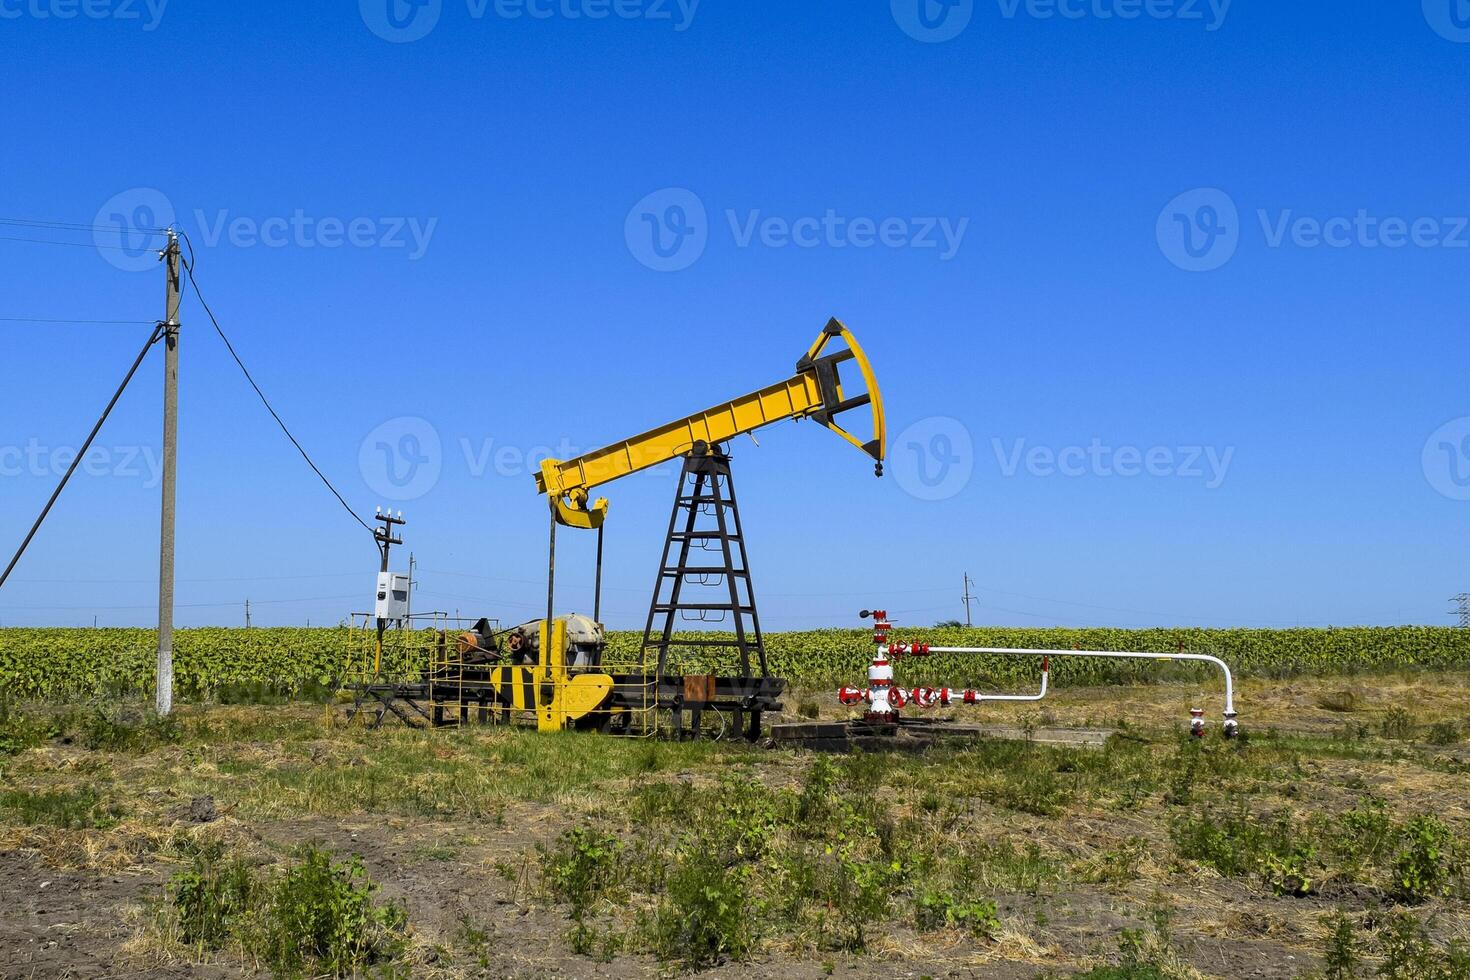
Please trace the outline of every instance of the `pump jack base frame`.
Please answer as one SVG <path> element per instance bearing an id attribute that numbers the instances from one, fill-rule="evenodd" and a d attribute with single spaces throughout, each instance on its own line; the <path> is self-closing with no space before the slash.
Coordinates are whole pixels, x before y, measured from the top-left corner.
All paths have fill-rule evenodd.
<path id="1" fill-rule="evenodd" d="M 763 735 L 763 714 L 784 710 L 780 698 L 787 684 L 786 679 L 725 677 L 711 675 L 654 677 L 636 673 L 612 673 L 613 687 L 610 700 L 590 717 L 585 727 L 616 735 L 650 735 L 636 720 L 653 714 L 659 717 L 658 732 L 678 741 L 700 737 L 708 712 L 718 715 L 722 724 L 721 738 L 757 741 Z M 409 727 L 420 728 L 470 724 L 517 723 L 535 724 L 488 683 L 488 670 L 465 667 L 462 678 L 394 683 L 369 683 L 358 686 L 347 716 L 349 722 L 362 715 L 370 729 L 378 729 L 390 712 Z"/>

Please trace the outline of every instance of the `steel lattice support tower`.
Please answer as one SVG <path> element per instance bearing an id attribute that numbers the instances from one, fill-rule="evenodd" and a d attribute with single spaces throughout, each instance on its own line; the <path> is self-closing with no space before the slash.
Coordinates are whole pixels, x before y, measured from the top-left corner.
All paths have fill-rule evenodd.
<path id="1" fill-rule="evenodd" d="M 670 650 L 688 651 L 695 657 L 701 672 L 716 673 L 715 665 L 735 653 L 740 677 L 769 676 L 740 520 L 730 474 L 729 457 L 718 449 L 698 443 L 684 462 L 643 639 L 644 669 L 653 661 L 658 678 L 685 673 L 682 665 L 671 671 Z M 732 638 L 674 636 L 677 620 L 711 625 L 721 623 L 734 634 Z"/>

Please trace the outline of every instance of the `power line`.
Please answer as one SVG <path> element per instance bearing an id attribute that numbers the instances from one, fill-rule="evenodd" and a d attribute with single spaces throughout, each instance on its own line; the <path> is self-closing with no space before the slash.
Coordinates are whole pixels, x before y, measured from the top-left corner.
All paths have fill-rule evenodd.
<path id="1" fill-rule="evenodd" d="M 54 318 L 14 315 L 0 315 L 0 321 L 9 322 L 41 323 L 48 324 L 99 324 L 122 325 L 149 325 L 157 322 L 153 320 L 80 319 Z"/>
<path id="2" fill-rule="evenodd" d="M 158 340 L 165 328 L 165 324 L 159 323 L 155 327 L 86 439 L 25 538 L 0 577 L 0 586 L 4 585 L 46 518 L 69 480 L 89 450 L 90 446 L 154 343 Z"/>
<path id="3" fill-rule="evenodd" d="M 57 240 L 27 238 L 8 236 L 0 236 L 1 241 L 42 244 L 53 245 L 115 250 L 138 253 L 139 249 L 127 246 L 117 245 L 106 245 L 99 243 L 56 241 Z"/>
<path id="4" fill-rule="evenodd" d="M 42 219 L 32 219 L 0 217 L 0 226 L 12 226 L 53 230 L 87 232 L 134 233 L 143 235 L 164 236 L 168 231 L 164 228 L 152 228 L 122 227 L 85 223 L 54 221 Z"/>
<path id="5" fill-rule="evenodd" d="M 224 332 L 204 297 L 194 274 L 194 251 L 186 233 L 183 238 L 189 247 L 190 258 L 184 265 L 191 285 L 202 307 L 208 316 L 215 330 L 249 383 L 280 428 L 310 467 L 348 513 L 366 530 L 373 534 L 373 529 L 356 513 L 312 459 L 286 425 L 260 387 L 255 381 Z"/>
<path id="6" fill-rule="evenodd" d="M 149 605 L 91 606 L 6 606 L 0 608 L 7 612 L 44 611 L 122 611 L 151 610 L 157 606 Z M 250 600 L 252 605 L 281 604 L 312 602 L 337 601 L 358 598 L 357 594 L 349 595 L 306 597 L 287 599 L 261 600 Z M 210 603 L 206 602 L 178 604 L 177 608 L 214 608 L 237 607 L 240 600 L 227 600 L 229 601 Z"/>

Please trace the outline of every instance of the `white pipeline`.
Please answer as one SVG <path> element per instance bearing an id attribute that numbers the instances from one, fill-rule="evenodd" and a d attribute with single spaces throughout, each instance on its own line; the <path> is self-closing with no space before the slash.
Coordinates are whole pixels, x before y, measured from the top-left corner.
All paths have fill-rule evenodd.
<path id="1" fill-rule="evenodd" d="M 1137 659 L 1163 661 L 1191 661 L 1212 663 L 1222 671 L 1225 684 L 1225 709 L 1227 717 L 1232 718 L 1236 715 L 1233 703 L 1233 678 L 1229 667 L 1220 659 L 1206 654 L 1184 653 L 1154 653 L 1006 648 L 981 648 L 932 646 L 927 649 L 932 654 L 947 653 L 997 655 L 1062 656 L 1119 659 Z"/>

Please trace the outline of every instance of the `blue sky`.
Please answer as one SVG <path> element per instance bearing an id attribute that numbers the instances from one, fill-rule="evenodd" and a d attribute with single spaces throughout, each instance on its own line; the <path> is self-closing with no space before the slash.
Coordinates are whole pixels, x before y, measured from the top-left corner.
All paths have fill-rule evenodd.
<path id="1" fill-rule="evenodd" d="M 116 0 L 0 0 L 0 51 L 7 65 L 0 217 L 111 225 L 169 213 L 194 244 L 199 284 L 248 365 L 302 441 L 363 515 L 397 492 L 421 575 L 416 608 L 530 619 L 544 601 L 546 515 L 525 457 L 597 446 L 785 377 L 829 316 L 842 317 L 867 347 L 885 391 L 892 439 L 889 475 L 876 481 L 861 455 L 814 425 L 785 425 L 735 444 L 737 481 L 766 628 L 852 625 L 857 608 L 879 602 L 909 623 L 959 616 L 961 574 L 976 580 L 977 622 L 1028 625 L 1449 623 L 1447 597 L 1470 588 L 1464 545 L 1470 502 L 1470 400 L 1463 381 L 1470 13 L 1445 0 L 1397 3 L 1152 0 L 768 2 L 645 0 L 391 0 L 313 4 Z M 257 624 L 331 623 L 368 604 L 376 551 L 275 429 L 191 298 L 184 306 L 178 580 L 180 624 L 240 624 L 247 596 Z M 160 357 L 148 361 L 0 599 L 0 623 L 148 625 L 155 614 Z M 0 400 L 0 545 L 8 557 L 147 332 L 148 326 L 9 321 Z M 161 313 L 162 274 L 107 233 L 6 225 L 0 235 L 74 242 L 72 247 L 0 240 L 0 317 L 148 320 Z M 669 470 L 609 485 L 606 621 L 641 628 L 673 488 Z M 592 536 L 561 536 L 561 608 L 590 608 Z"/>

